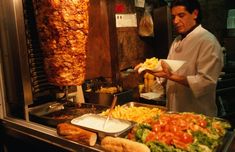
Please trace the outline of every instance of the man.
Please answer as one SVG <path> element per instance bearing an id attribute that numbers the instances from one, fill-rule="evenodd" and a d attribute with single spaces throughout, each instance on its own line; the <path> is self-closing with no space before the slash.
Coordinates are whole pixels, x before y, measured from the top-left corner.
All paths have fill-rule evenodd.
<path id="1" fill-rule="evenodd" d="M 167 79 L 166 93 L 167 91 L 167 106 L 169 110 L 183 112 L 194 112 L 204 114 L 210 116 L 217 116 L 217 108 L 215 100 L 216 96 L 216 88 L 217 80 L 219 76 L 223 66 L 222 57 L 222 52 L 221 47 L 215 36 L 205 29 L 200 24 L 202 16 L 199 2 L 196 0 L 173 0 L 171 7 L 172 21 L 175 28 L 179 36 L 176 37 L 171 46 L 167 59 L 178 60 L 182 60 L 187 61 L 180 69 L 173 73 L 170 70 L 169 66 L 164 62 L 162 62 L 162 66 L 163 70 L 159 72 L 150 72 L 157 77 L 161 77 Z"/>

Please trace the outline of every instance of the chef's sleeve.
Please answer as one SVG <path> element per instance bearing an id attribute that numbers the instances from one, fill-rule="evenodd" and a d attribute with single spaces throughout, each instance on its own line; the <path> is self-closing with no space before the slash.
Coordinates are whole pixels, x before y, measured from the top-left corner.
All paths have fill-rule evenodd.
<path id="1" fill-rule="evenodd" d="M 187 76 L 187 80 L 192 91 L 195 97 L 198 98 L 216 89 L 217 80 L 219 76 L 223 66 L 222 57 L 222 51 L 221 47 L 218 42 L 216 42 L 212 40 L 208 40 L 202 42 L 200 53 L 199 53 L 197 62 L 196 63 L 197 72 L 196 75 Z"/>

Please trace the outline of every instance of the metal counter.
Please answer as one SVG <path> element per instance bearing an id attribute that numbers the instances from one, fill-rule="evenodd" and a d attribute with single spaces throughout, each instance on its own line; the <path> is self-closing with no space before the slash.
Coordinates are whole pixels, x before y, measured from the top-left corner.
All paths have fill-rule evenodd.
<path id="1" fill-rule="evenodd" d="M 57 135 L 56 129 L 35 123 L 31 122 L 26 122 L 22 120 L 7 118 L 8 119 L 0 120 L 0 129 L 1 137 L 8 136 L 14 137 L 20 141 L 24 141 L 22 142 L 26 144 L 21 146 L 25 147 L 23 148 L 25 149 L 20 149 L 16 146 L 14 150 L 20 151 L 22 150 L 27 151 L 31 151 L 28 149 L 32 148 L 34 152 L 42 150 L 48 150 L 49 147 L 61 151 L 67 151 L 72 152 L 70 151 L 88 152 L 86 151 L 93 152 L 100 152 L 104 151 L 101 146 L 97 144 L 93 147 L 83 144 L 71 141 Z M 1 141 L 0 146 L 5 144 Z M 12 143 L 14 145 L 18 143 Z M 9 148 L 13 148 L 15 147 L 11 147 Z"/>
<path id="2" fill-rule="evenodd" d="M 20 140 L 24 141 L 23 149 L 16 148 L 15 150 L 19 151 L 22 150 L 26 151 L 30 151 L 33 149 L 34 152 L 39 151 L 45 150 L 45 149 L 49 151 L 61 151 L 59 152 L 68 151 L 91 152 L 101 152 L 105 150 L 100 146 L 100 142 L 99 139 L 94 147 L 93 147 L 80 143 L 74 142 L 70 140 L 68 140 L 58 135 L 57 134 L 56 129 L 51 127 L 45 126 L 37 123 L 31 122 L 27 122 L 23 120 L 16 119 L 10 118 L 0 119 L 0 133 L 2 138 L 4 138 L 4 136 L 11 136 L 15 137 Z M 226 135 L 223 140 L 221 146 L 214 152 L 233 152 L 235 148 L 235 130 L 230 130 Z M 3 144 L 4 146 L 4 141 L 0 141 L 0 148 Z M 13 149 L 16 143 L 12 143 L 13 147 L 12 146 Z M 53 150 L 50 150 L 51 147 L 54 147 Z M 29 148 L 33 148 L 29 150 L 27 150 L 27 149 Z"/>

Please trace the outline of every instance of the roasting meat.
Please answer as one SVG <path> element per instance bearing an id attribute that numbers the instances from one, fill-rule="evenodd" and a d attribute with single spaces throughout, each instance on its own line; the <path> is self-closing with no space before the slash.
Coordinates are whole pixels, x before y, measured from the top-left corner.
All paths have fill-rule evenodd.
<path id="1" fill-rule="evenodd" d="M 88 15 L 89 0 L 34 0 L 34 4 L 36 12 L 36 22 L 39 35 L 40 43 L 44 56 L 44 65 L 46 73 L 48 77 L 49 82 L 55 85 L 62 86 L 81 85 L 85 78 L 85 69 L 86 63 L 85 63 L 87 47 L 88 29 L 89 16 Z"/>

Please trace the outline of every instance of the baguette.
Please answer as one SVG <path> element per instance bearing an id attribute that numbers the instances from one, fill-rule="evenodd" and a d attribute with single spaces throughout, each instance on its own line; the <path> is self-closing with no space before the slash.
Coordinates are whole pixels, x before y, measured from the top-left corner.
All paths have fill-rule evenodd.
<path id="1" fill-rule="evenodd" d="M 96 133 L 85 130 L 77 126 L 67 123 L 62 123 L 57 125 L 57 134 L 61 136 L 63 136 L 67 139 L 77 142 L 79 142 L 87 144 L 90 146 L 94 146 L 96 143 L 97 139 L 97 135 Z"/>
<path id="2" fill-rule="evenodd" d="M 133 141 L 132 141 L 128 139 L 117 137 L 116 138 L 114 137 L 107 136 L 103 138 L 101 142 L 101 146 L 106 150 L 112 152 L 143 152 L 150 152 L 150 149 L 144 144 Z"/>

